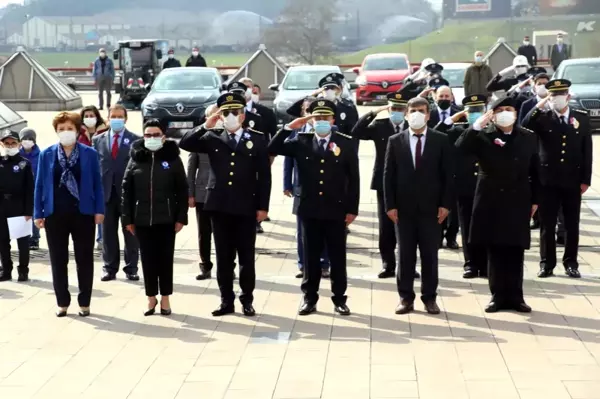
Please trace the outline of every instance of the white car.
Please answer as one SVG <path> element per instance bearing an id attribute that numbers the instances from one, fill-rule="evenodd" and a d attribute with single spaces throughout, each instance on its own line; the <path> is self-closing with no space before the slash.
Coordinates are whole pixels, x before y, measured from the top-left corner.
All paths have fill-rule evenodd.
<path id="1" fill-rule="evenodd" d="M 466 71 L 471 64 L 469 63 L 442 63 L 441 65 L 443 66 L 442 77 L 448 81 L 453 93 L 455 100 L 456 105 L 461 106 L 464 95 L 464 79 Z"/>

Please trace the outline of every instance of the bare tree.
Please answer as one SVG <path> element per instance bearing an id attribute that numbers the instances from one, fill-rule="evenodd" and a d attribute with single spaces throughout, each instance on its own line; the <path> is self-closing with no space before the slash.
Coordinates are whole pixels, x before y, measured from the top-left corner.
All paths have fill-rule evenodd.
<path id="1" fill-rule="evenodd" d="M 325 1 L 321 0 L 290 0 L 277 20 L 265 31 L 265 41 L 268 47 L 280 55 L 285 55 L 292 61 L 314 64 L 331 56 L 333 49 L 331 34 L 331 27 L 335 20 L 337 8 L 334 0 Z"/>

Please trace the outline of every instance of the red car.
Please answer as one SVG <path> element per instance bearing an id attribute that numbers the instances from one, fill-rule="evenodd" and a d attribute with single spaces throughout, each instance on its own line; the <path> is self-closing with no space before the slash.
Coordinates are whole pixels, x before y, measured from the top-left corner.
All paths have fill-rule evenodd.
<path id="1" fill-rule="evenodd" d="M 387 101 L 387 94 L 396 91 L 402 87 L 402 82 L 411 72 L 411 67 L 407 55 L 400 53 L 381 53 L 367 55 L 363 61 L 362 66 L 352 69 L 358 76 L 355 82 L 358 86 L 356 93 L 356 104 L 361 105 L 367 102 L 383 102 Z"/>

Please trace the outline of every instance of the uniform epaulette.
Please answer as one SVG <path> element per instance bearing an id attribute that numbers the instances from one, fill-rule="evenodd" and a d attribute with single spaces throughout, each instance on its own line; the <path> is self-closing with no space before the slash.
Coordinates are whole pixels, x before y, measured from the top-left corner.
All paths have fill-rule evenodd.
<path id="1" fill-rule="evenodd" d="M 259 131 L 252 128 L 247 128 L 247 130 L 257 134 L 264 135 L 264 133 Z"/>
<path id="2" fill-rule="evenodd" d="M 526 132 L 532 134 L 536 133 L 532 130 L 521 126 L 521 129 Z"/>
<path id="3" fill-rule="evenodd" d="M 301 132 L 300 132 L 297 134 L 311 135 L 315 133 L 314 130 L 313 130 L 306 132 L 307 131 Z"/>
<path id="4" fill-rule="evenodd" d="M 457 122 L 453 123 L 453 125 L 467 125 L 470 123 L 468 122 Z"/>
<path id="5" fill-rule="evenodd" d="M 352 139 L 352 136 L 342 133 L 338 131 L 336 131 L 335 134 L 339 135 L 348 139 Z"/>
<path id="6" fill-rule="evenodd" d="M 585 114 L 587 115 L 589 113 L 585 110 L 579 109 L 574 108 L 573 110 L 572 108 L 573 111 Z"/>

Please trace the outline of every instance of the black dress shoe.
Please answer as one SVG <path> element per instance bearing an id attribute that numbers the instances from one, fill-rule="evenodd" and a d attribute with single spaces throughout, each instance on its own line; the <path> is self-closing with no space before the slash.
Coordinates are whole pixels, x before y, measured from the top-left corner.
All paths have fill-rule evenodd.
<path id="1" fill-rule="evenodd" d="M 378 278 L 383 279 L 395 277 L 395 271 L 393 270 L 388 270 L 384 268 L 384 269 L 381 270 L 378 275 Z"/>
<path id="2" fill-rule="evenodd" d="M 579 270 L 573 267 L 568 267 L 565 269 L 565 273 L 568 277 L 575 278 L 581 278 L 581 274 L 580 274 Z"/>
<path id="3" fill-rule="evenodd" d="M 246 304 L 242 305 L 243 314 L 250 317 L 255 316 L 256 312 L 252 305 L 253 304 Z"/>
<path id="4" fill-rule="evenodd" d="M 139 275 L 137 274 L 126 274 L 126 278 L 130 281 L 139 281 L 140 279 Z"/>
<path id="5" fill-rule="evenodd" d="M 116 279 L 116 275 L 111 273 L 104 273 L 101 278 L 101 281 L 106 282 L 111 281 Z"/>
<path id="6" fill-rule="evenodd" d="M 435 315 L 440 314 L 440 309 L 437 304 L 435 300 L 433 300 L 425 303 L 424 302 L 425 309 L 428 314 Z"/>
<path id="7" fill-rule="evenodd" d="M 331 277 L 330 271 L 328 270 L 322 269 L 321 273 L 321 277 L 325 279 L 327 279 Z"/>
<path id="8" fill-rule="evenodd" d="M 18 276 L 18 282 L 27 282 L 29 279 L 28 274 L 26 273 L 19 273 Z"/>
<path id="9" fill-rule="evenodd" d="M 538 273 L 537 276 L 540 278 L 545 278 L 550 277 L 554 275 L 553 270 L 552 268 L 541 268 Z"/>
<path id="10" fill-rule="evenodd" d="M 525 303 L 524 302 L 519 304 L 514 307 L 514 310 L 520 313 L 531 313 L 532 309 L 532 308 Z"/>
<path id="11" fill-rule="evenodd" d="M 160 310 L 160 314 L 164 316 L 168 316 L 172 314 L 172 310 L 170 309 L 165 309 L 161 308 Z"/>
<path id="12" fill-rule="evenodd" d="M 397 307 L 395 311 L 395 313 L 399 315 L 406 314 L 407 314 L 414 311 L 414 303 L 412 302 L 405 301 L 403 300 Z"/>
<path id="13" fill-rule="evenodd" d="M 256 228 L 256 233 L 259 234 L 263 234 L 264 232 L 264 230 L 261 225 L 257 225 Z"/>
<path id="14" fill-rule="evenodd" d="M 487 313 L 493 313 L 497 312 L 501 309 L 499 305 L 496 302 L 492 301 L 486 306 L 485 311 Z"/>
<path id="15" fill-rule="evenodd" d="M 2 271 L 1 273 L 0 271 L 0 282 L 9 281 L 13 280 L 12 279 L 12 275 L 13 274 Z"/>
<path id="16" fill-rule="evenodd" d="M 562 246 L 566 245 L 565 244 L 565 237 L 563 236 L 557 236 L 556 240 L 556 244 Z"/>
<path id="17" fill-rule="evenodd" d="M 420 273 L 416 271 L 415 272 L 414 278 L 416 279 L 420 279 L 421 277 Z"/>
<path id="18" fill-rule="evenodd" d="M 87 317 L 91 315 L 89 314 L 91 314 L 89 309 L 85 310 L 83 310 L 83 309 L 79 311 L 78 314 L 81 317 Z"/>
<path id="19" fill-rule="evenodd" d="M 454 250 L 458 250 L 460 248 L 458 242 L 457 244 L 456 240 L 447 240 L 447 245 L 446 243 L 447 248 Z"/>
<path id="20" fill-rule="evenodd" d="M 300 271 L 294 276 L 299 279 L 303 278 L 303 271 Z"/>
<path id="21" fill-rule="evenodd" d="M 470 269 L 468 269 L 464 271 L 463 276 L 464 279 L 472 279 L 478 277 L 478 273 L 476 270 Z"/>
<path id="22" fill-rule="evenodd" d="M 340 315 L 343 316 L 348 316 L 352 313 L 346 304 L 339 304 L 334 306 L 334 311 Z"/>
<path id="23" fill-rule="evenodd" d="M 30 243 L 30 250 L 36 251 L 39 250 L 39 243 L 35 242 L 31 242 L 33 243 Z"/>
<path id="24" fill-rule="evenodd" d="M 67 310 L 65 309 L 58 309 L 55 314 L 57 318 L 62 318 L 67 316 Z"/>
<path id="25" fill-rule="evenodd" d="M 199 275 L 196 276 L 196 280 L 201 281 L 209 279 L 211 279 L 211 272 L 209 271 L 201 271 Z"/>
<path id="26" fill-rule="evenodd" d="M 216 317 L 234 313 L 235 309 L 234 305 L 232 305 L 221 303 L 218 308 L 213 311 L 212 310 L 212 315 Z"/>
<path id="27" fill-rule="evenodd" d="M 304 302 L 300 308 L 299 313 L 300 316 L 308 315 L 317 311 L 317 309 L 316 304 L 312 304 L 307 302 Z"/>

